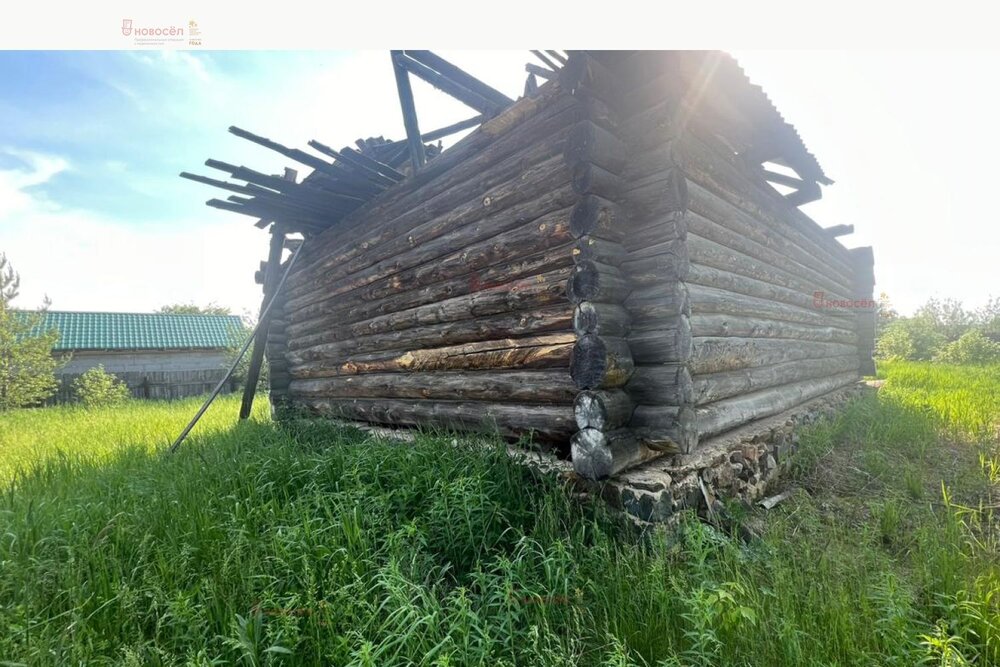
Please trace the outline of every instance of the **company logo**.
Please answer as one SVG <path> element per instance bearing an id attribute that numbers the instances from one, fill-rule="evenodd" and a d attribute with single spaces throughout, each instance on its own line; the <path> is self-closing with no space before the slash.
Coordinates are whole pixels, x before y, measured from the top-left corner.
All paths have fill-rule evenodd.
<path id="1" fill-rule="evenodd" d="M 186 41 L 188 45 L 201 46 L 201 31 L 196 21 L 192 20 L 180 25 L 168 24 L 161 24 L 145 25 L 132 19 L 122 19 L 121 32 L 124 37 L 132 37 L 132 41 L 138 46 L 156 46 L 183 45 Z"/>
<path id="2" fill-rule="evenodd" d="M 877 303 L 872 299 L 833 299 L 827 298 L 825 292 L 821 291 L 813 291 L 813 307 L 819 309 L 846 309 L 873 310 L 877 308 Z"/>

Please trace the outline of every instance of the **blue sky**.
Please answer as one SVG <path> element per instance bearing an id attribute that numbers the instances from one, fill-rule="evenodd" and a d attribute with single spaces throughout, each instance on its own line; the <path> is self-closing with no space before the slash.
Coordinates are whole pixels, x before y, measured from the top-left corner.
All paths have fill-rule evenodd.
<path id="1" fill-rule="evenodd" d="M 314 138 L 338 148 L 366 135 L 404 136 L 387 51 L 335 52 L 236 52 L 130 51 L 126 52 L 0 52 L 0 246 L 23 276 L 21 306 L 32 307 L 47 293 L 56 309 L 148 311 L 170 302 L 222 303 L 240 312 L 256 310 L 260 297 L 251 275 L 266 252 L 266 236 L 247 218 L 205 207 L 204 201 L 220 193 L 176 177 L 183 170 L 224 178 L 202 164 L 208 156 L 275 174 L 292 162 L 228 134 L 227 126 L 237 125 L 299 148 Z M 999 62 L 997 54 L 964 52 L 809 52 L 736 52 L 752 79 L 762 85 L 837 183 L 826 189 L 824 199 L 803 209 L 825 226 L 853 222 L 859 233 L 843 239 L 847 245 L 875 245 L 877 290 L 886 290 L 904 312 L 933 296 L 956 296 L 974 307 L 1000 291 L 995 268 L 1000 236 L 991 218 L 994 164 L 1000 141 L 993 128 L 1000 109 L 989 81 Z M 527 52 L 444 52 L 446 56 L 514 98 L 520 94 Z M 418 82 L 414 87 L 423 128 L 430 129 L 473 115 L 470 110 Z"/>

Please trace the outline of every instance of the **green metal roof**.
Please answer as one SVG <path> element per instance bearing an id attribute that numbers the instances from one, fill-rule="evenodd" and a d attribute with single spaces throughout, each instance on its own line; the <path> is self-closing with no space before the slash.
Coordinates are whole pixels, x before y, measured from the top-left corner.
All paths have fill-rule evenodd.
<path id="1" fill-rule="evenodd" d="M 60 338 L 54 349 L 58 351 L 83 350 L 141 350 L 222 348 L 231 345 L 234 339 L 233 331 L 243 327 L 240 316 L 220 315 L 136 313 L 50 311 L 45 314 L 42 329 L 55 328 L 60 332 Z"/>

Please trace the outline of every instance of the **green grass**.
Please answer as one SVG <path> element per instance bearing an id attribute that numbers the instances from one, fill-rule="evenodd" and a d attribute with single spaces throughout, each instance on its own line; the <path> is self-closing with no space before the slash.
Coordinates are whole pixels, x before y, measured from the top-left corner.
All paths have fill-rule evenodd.
<path id="1" fill-rule="evenodd" d="M 998 371 L 907 365 L 890 366 L 882 392 L 856 401 L 843 415 L 803 434 L 803 447 L 785 481 L 802 490 L 767 515 L 745 517 L 761 536 L 747 544 L 688 517 L 676 530 L 636 531 L 596 503 L 579 504 L 557 485 L 510 462 L 501 447 L 454 445 L 451 437 L 423 435 L 413 445 L 375 440 L 355 430 L 305 422 L 273 425 L 261 409 L 253 421 L 235 426 L 236 398 L 215 405 L 178 456 L 163 456 L 162 450 L 197 407 L 197 401 L 130 405 L 108 412 L 61 408 L 0 414 L 0 664 L 109 665 L 828 665 L 1000 664 L 1000 547 L 995 510 L 1000 473 L 995 427 L 1000 408 Z"/>

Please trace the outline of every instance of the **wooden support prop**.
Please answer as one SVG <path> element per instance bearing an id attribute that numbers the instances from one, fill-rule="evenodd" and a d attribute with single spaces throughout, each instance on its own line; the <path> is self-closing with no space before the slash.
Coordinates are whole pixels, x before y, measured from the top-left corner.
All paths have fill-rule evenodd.
<path id="1" fill-rule="evenodd" d="M 590 333 L 578 338 L 572 350 L 570 361 L 570 374 L 577 386 L 583 389 L 606 389 L 624 386 L 635 369 L 627 342 L 624 338 L 596 336 Z"/>
<path id="2" fill-rule="evenodd" d="M 762 169 L 762 174 L 765 180 L 770 182 L 779 184 L 796 189 L 800 189 L 807 186 L 807 182 L 801 179 L 765 169 Z"/>
<path id="3" fill-rule="evenodd" d="M 279 268 L 284 245 L 285 233 L 276 223 L 271 230 L 271 237 L 267 265 L 269 269 L 265 271 L 264 288 L 264 299 L 261 309 L 258 330 L 250 360 L 239 416 L 240 421 L 247 419 L 251 413 L 264 355 L 270 322 L 270 313 L 266 307 L 276 296 L 275 288 L 279 279 Z"/>
<path id="4" fill-rule="evenodd" d="M 584 301 L 591 301 L 609 303 L 622 303 L 628 295 L 630 287 L 624 275 L 615 267 L 588 260 L 584 260 L 577 263 L 567 285 L 567 296 L 571 303 L 578 304 Z"/>
<path id="5" fill-rule="evenodd" d="M 578 429 L 593 428 L 603 431 L 609 431 L 626 425 L 631 417 L 634 407 L 633 403 L 627 394 L 622 390 L 602 391 L 585 391 L 579 392 L 576 396 L 574 404 L 574 412 Z"/>
<path id="6" fill-rule="evenodd" d="M 566 163 L 574 167 L 578 162 L 591 162 L 612 173 L 618 173 L 625 166 L 626 154 L 625 144 L 613 134 L 604 128 L 590 120 L 583 120 L 575 125 L 566 141 L 564 152 Z"/>
<path id="7" fill-rule="evenodd" d="M 573 316 L 573 327 L 577 335 L 592 334 L 614 337 L 623 337 L 629 332 L 630 320 L 628 312 L 620 306 L 615 304 L 584 301 L 576 306 Z"/>
<path id="8" fill-rule="evenodd" d="M 367 158 L 353 149 L 347 148 L 337 151 L 326 145 L 316 140 L 309 140 L 308 145 L 318 151 L 337 160 L 341 164 L 370 181 L 383 186 L 392 186 L 406 177 L 389 166 Z"/>
<path id="9" fill-rule="evenodd" d="M 412 172 L 414 174 L 423 166 L 426 160 L 423 143 L 421 139 L 413 95 L 407 70 L 397 62 L 397 56 L 401 51 L 391 51 L 394 72 L 409 149 Z"/>
<path id="10" fill-rule="evenodd" d="M 535 75 L 529 73 L 524 85 L 523 96 L 526 98 L 532 98 L 536 96 L 538 92 L 538 83 Z"/>
<path id="11" fill-rule="evenodd" d="M 592 428 L 586 428 L 577 432 L 573 437 L 571 443 L 571 452 L 574 469 L 576 473 L 588 479 L 598 480 L 605 479 L 615 474 L 645 461 L 655 458 L 663 453 L 652 449 L 637 438 L 630 429 L 623 429 L 607 432 Z"/>
<path id="12" fill-rule="evenodd" d="M 427 50 L 405 50 L 404 54 L 442 74 L 462 86 L 490 100 L 499 110 L 512 105 L 514 101 L 499 91 L 489 86 L 448 61 Z"/>
<path id="13" fill-rule="evenodd" d="M 446 137 L 466 129 L 472 128 L 482 124 L 485 120 L 485 116 L 481 115 L 476 116 L 427 133 L 421 136 L 423 141 L 430 142 Z"/>
<path id="14" fill-rule="evenodd" d="M 498 109 L 497 105 L 481 95 L 463 86 L 431 68 L 404 54 L 396 54 L 394 58 L 394 63 L 445 93 L 453 97 L 464 104 L 488 116 L 493 116 Z"/>
<path id="15" fill-rule="evenodd" d="M 572 211 L 570 224 L 573 235 L 578 238 L 587 235 L 614 241 L 621 241 L 625 234 L 625 215 L 621 208 L 613 202 L 595 195 L 586 195 L 581 198 Z"/>
<path id="16" fill-rule="evenodd" d="M 546 53 L 559 63 L 560 65 L 564 65 L 568 62 L 567 58 L 555 50 L 546 50 Z"/>

